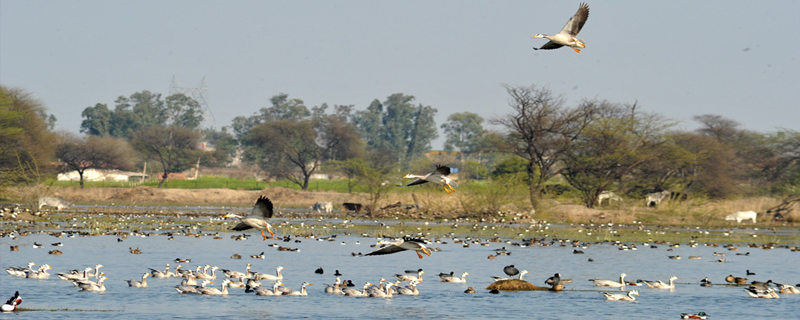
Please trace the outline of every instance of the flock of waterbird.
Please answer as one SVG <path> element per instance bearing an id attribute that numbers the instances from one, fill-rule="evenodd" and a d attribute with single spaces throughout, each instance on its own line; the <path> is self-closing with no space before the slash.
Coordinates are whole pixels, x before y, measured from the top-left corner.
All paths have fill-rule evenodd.
<path id="1" fill-rule="evenodd" d="M 125 280 L 131 288 L 148 288 L 147 278 L 165 279 L 174 278 L 182 281 L 173 288 L 180 294 L 227 295 L 229 289 L 241 289 L 259 296 L 305 296 L 309 294 L 307 288 L 311 283 L 303 281 L 299 291 L 284 287 L 283 266 L 276 267 L 274 275 L 252 271 L 252 264 L 248 263 L 244 272 L 207 265 L 197 266 L 195 270 L 188 270 L 177 264 L 173 272 L 169 263 L 163 269 L 149 268 L 140 279 Z M 420 295 L 419 287 L 423 282 L 424 270 L 418 269 L 396 274 L 391 281 L 382 278 L 374 284 L 367 280 L 360 289 L 350 280 L 340 280 L 342 275 L 337 269 L 335 282 L 326 286 L 322 291 L 327 294 L 335 294 L 348 297 L 369 297 L 390 298 L 396 295 Z M 624 293 L 600 292 L 607 301 L 636 301 L 640 293 L 638 287 L 658 289 L 675 289 L 677 276 L 670 277 L 666 282 L 645 280 L 625 281 L 626 274 L 622 272 L 618 281 L 612 280 L 590 279 L 596 287 L 637 288 Z M 235 218 L 239 222 L 230 230 L 239 231 L 254 229 L 261 232 L 263 240 L 268 240 L 264 230 L 274 236 L 273 228 L 267 220 L 273 217 L 273 203 L 266 197 L 261 196 L 247 215 L 227 214 L 226 218 Z M 730 275 L 724 279 L 730 286 L 746 286 L 745 291 L 749 297 L 772 299 L 779 298 L 781 294 L 795 294 L 800 293 L 793 285 L 775 283 L 771 279 L 765 282 L 753 281 L 749 283 L 747 278 Z M 70 282 L 81 291 L 102 292 L 106 290 L 104 282 L 109 279 L 100 269 L 103 264 L 56 273 L 60 279 Z M 374 245 L 377 249 L 364 255 L 369 256 L 392 254 L 404 251 L 412 251 L 421 259 L 437 249 L 428 247 L 429 242 L 422 238 L 412 237 L 402 237 L 394 240 L 381 240 Z M 437 165 L 436 170 L 428 175 L 409 175 L 405 177 L 417 179 L 405 186 L 411 186 L 430 182 L 443 186 L 449 194 L 459 185 L 449 177 L 450 167 Z M 35 263 L 31 262 L 25 267 L 7 267 L 8 275 L 34 279 L 49 278 L 52 267 L 46 263 L 34 269 Z M 523 277 L 529 271 L 517 269 L 513 264 L 502 268 L 507 277 L 492 277 L 494 281 L 518 280 L 523 282 Z M 465 271 L 459 277 L 453 272 L 439 274 L 439 282 L 466 283 L 469 273 Z M 563 290 L 563 283 L 570 283 L 572 279 L 562 279 L 561 274 L 557 273 L 543 282 L 557 291 Z M 22 300 L 17 291 L 2 307 L 3 312 L 15 311 Z M 680 318 L 691 319 L 705 319 L 708 315 L 702 312 L 696 314 L 682 313 Z M 514 245 L 526 246 L 539 244 L 547 245 L 541 238 Z M 503 247 L 488 259 L 512 254 Z M 223 279 L 219 288 L 209 286 L 218 278 L 217 269 Z M 712 286 L 711 281 L 706 278 L 701 281 L 700 286 Z M 176 263 L 191 263 L 191 259 L 175 258 Z M 572 242 L 573 247 L 586 248 L 586 244 Z M 264 251 L 259 255 L 250 255 L 255 259 L 264 259 Z M 476 293 L 471 286 L 464 293 Z M 272 281 L 272 285 L 262 285 L 263 281 Z M 34 248 L 42 248 L 40 244 L 34 242 Z M 316 273 L 323 274 L 322 268 L 317 268 Z M 19 250 L 18 246 L 11 246 L 12 251 Z M 747 269 L 747 276 L 756 274 Z M 630 248 L 621 244 L 620 250 Z M 584 253 L 576 248 L 573 253 Z M 720 253 L 723 257 L 717 261 L 724 262 L 724 254 Z M 230 258 L 240 259 L 236 254 Z M 672 260 L 676 256 L 667 256 Z M 131 253 L 136 253 L 131 247 Z"/>

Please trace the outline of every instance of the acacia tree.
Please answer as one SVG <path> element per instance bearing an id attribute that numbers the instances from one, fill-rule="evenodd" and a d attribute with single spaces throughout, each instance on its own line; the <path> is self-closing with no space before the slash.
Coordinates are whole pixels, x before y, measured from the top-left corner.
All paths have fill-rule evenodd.
<path id="1" fill-rule="evenodd" d="M 346 159 L 360 155 L 359 147 L 363 144 L 355 133 L 355 128 L 351 125 L 341 122 L 334 116 L 325 116 L 319 119 L 293 120 L 281 120 L 271 121 L 260 124 L 251 129 L 246 136 L 245 141 L 249 145 L 250 153 L 259 162 L 260 166 L 274 176 L 285 178 L 300 186 L 303 190 L 307 190 L 310 178 L 324 160 L 335 159 Z"/>
<path id="2" fill-rule="evenodd" d="M 156 160 L 161 164 L 163 171 L 158 187 L 162 188 L 170 173 L 180 172 L 188 168 L 198 159 L 201 151 L 197 149 L 200 137 L 199 133 L 188 128 L 177 126 L 170 126 L 157 125 L 139 130 L 133 137 L 133 146 L 148 158 Z"/>
<path id="3" fill-rule="evenodd" d="M 135 152 L 127 141 L 118 138 L 91 136 L 79 137 L 72 135 L 67 135 L 61 139 L 56 148 L 56 156 L 63 164 L 65 170 L 76 170 L 80 178 L 80 187 L 84 188 L 84 172 L 88 169 L 92 168 L 97 169 L 127 169 L 133 167 L 135 156 Z"/>
<path id="4" fill-rule="evenodd" d="M 378 203 L 383 198 L 389 190 L 396 187 L 395 185 L 387 182 L 392 180 L 397 173 L 398 164 L 390 153 L 382 152 L 378 150 L 372 150 L 363 157 L 352 158 L 342 161 L 335 161 L 331 163 L 339 169 L 342 173 L 351 178 L 355 178 L 358 183 L 366 187 L 369 198 L 369 215 L 373 214 L 379 207 Z"/>
<path id="5" fill-rule="evenodd" d="M 665 126 L 662 117 L 655 115 L 641 115 L 634 117 L 635 104 L 630 107 L 605 103 L 601 103 L 595 110 L 595 117 L 583 131 L 574 142 L 572 147 L 561 155 L 564 167 L 559 171 L 572 187 L 582 192 L 584 202 L 587 207 L 591 207 L 595 204 L 600 193 L 644 162 L 656 159 L 663 143 L 662 133 Z"/>
<path id="6" fill-rule="evenodd" d="M 42 172 L 47 172 L 52 159 L 56 136 L 48 127 L 47 118 L 43 106 L 31 94 L 20 89 L 16 89 L 0 86 L 0 185 L 32 181 L 38 178 Z"/>
<path id="7" fill-rule="evenodd" d="M 565 108 L 563 98 L 554 94 L 550 89 L 533 86 L 525 87 L 504 86 L 511 97 L 509 104 L 513 108 L 513 112 L 491 122 L 503 126 L 508 132 L 509 143 L 507 151 L 516 155 L 528 161 L 527 172 L 531 204 L 535 208 L 543 191 L 544 184 L 557 173 L 553 168 L 556 163 L 561 160 L 562 155 L 570 151 L 591 120 L 596 108 L 596 103 L 585 102 L 575 108 Z"/>

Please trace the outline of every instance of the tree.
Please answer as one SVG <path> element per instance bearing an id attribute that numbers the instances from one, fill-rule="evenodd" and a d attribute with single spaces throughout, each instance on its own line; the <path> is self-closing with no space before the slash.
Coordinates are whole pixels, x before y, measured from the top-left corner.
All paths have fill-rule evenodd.
<path id="1" fill-rule="evenodd" d="M 256 126 L 249 131 L 245 139 L 249 150 L 249 154 L 259 162 L 260 166 L 275 176 L 287 179 L 300 186 L 303 190 L 307 190 L 310 177 L 319 167 L 324 160 L 335 159 L 346 159 L 360 155 L 359 148 L 361 141 L 355 133 L 355 128 L 351 125 L 343 123 L 333 116 L 327 116 L 314 120 L 310 119 L 297 121 L 288 119 L 265 122 Z"/>
<path id="2" fill-rule="evenodd" d="M 393 156 L 375 149 L 371 151 L 364 157 L 350 159 L 342 161 L 335 161 L 331 163 L 348 177 L 357 179 L 358 183 L 366 187 L 369 198 L 369 213 L 373 214 L 379 207 L 378 203 L 386 194 L 391 189 L 397 187 L 392 183 L 387 182 L 393 180 L 397 174 L 397 167 L 398 165 Z"/>
<path id="3" fill-rule="evenodd" d="M 133 167 L 135 156 L 135 152 L 127 141 L 118 138 L 91 136 L 79 137 L 72 135 L 68 135 L 63 137 L 56 147 L 56 156 L 63 164 L 64 170 L 75 170 L 79 173 L 81 189 L 84 187 L 84 171 L 91 168 L 98 169 L 128 169 Z"/>
<path id="4" fill-rule="evenodd" d="M 31 94 L 20 89 L 14 89 L 0 86 L 0 185 L 32 181 L 39 178 L 43 172 L 47 172 L 54 157 L 55 134 L 48 129 L 47 118 L 43 106 Z"/>
<path id="5" fill-rule="evenodd" d="M 372 150 L 381 150 L 392 153 L 398 160 L 407 160 L 424 155 L 431 147 L 431 141 L 438 137 L 434 117 L 438 110 L 434 108 L 420 104 L 415 107 L 412 103 L 415 97 L 398 93 L 391 95 L 382 103 L 375 99 L 366 110 L 355 112 L 351 118 L 353 124 L 358 128 L 359 134 L 366 143 L 368 148 Z"/>
<path id="6" fill-rule="evenodd" d="M 165 101 L 166 107 L 164 111 L 168 122 L 161 124 L 175 125 L 191 129 L 197 129 L 204 119 L 204 114 L 200 103 L 192 98 L 180 93 L 168 96 Z"/>
<path id="7" fill-rule="evenodd" d="M 444 146 L 446 151 L 452 151 L 457 149 L 463 153 L 472 153 L 479 150 L 482 138 L 486 132 L 483 128 L 482 124 L 485 120 L 475 113 L 467 112 L 450 114 L 447 119 L 448 122 L 441 125 L 446 137 Z"/>
<path id="8" fill-rule="evenodd" d="M 200 131 L 204 139 L 213 150 L 209 153 L 206 154 L 202 160 L 208 165 L 215 166 L 224 166 L 234 157 L 235 157 L 239 149 L 239 145 L 236 139 L 228 132 L 226 127 L 222 127 L 222 129 L 218 131 L 213 128 L 204 129 Z"/>
<path id="9" fill-rule="evenodd" d="M 545 183 L 558 173 L 553 168 L 563 155 L 571 150 L 578 139 L 590 122 L 595 111 L 595 103 L 585 102 L 573 109 L 565 107 L 563 98 L 555 95 L 548 88 L 504 86 L 511 97 L 511 105 L 513 112 L 491 122 L 503 126 L 507 130 L 510 142 L 508 151 L 528 161 L 527 172 L 531 204 L 535 208 L 542 193 Z"/>
<path id="10" fill-rule="evenodd" d="M 663 143 L 663 130 L 666 125 L 660 116 L 643 114 L 635 118 L 634 113 L 637 104 L 629 107 L 607 103 L 603 103 L 594 109 L 596 118 L 592 120 L 574 142 L 573 146 L 561 155 L 564 167 L 559 171 L 571 186 L 582 192 L 584 202 L 587 207 L 591 207 L 597 202 L 597 198 L 602 191 L 607 190 L 612 183 L 619 180 L 638 166 L 645 162 L 656 158 Z"/>
<path id="11" fill-rule="evenodd" d="M 87 107 L 81 114 L 84 119 L 81 124 L 80 132 L 96 136 L 106 136 L 111 134 L 113 124 L 112 121 L 112 111 L 108 109 L 106 104 L 97 103 L 94 107 Z"/>
<path id="12" fill-rule="evenodd" d="M 138 131 L 144 128 L 155 125 L 175 125 L 195 129 L 202 123 L 204 116 L 200 104 L 195 100 L 183 94 L 173 94 L 162 100 L 161 95 L 146 90 L 132 94 L 128 97 L 120 96 L 115 101 L 115 107 L 113 111 L 108 109 L 107 105 L 98 103 L 93 107 L 87 107 L 82 113 L 83 120 L 81 124 L 80 132 L 98 136 L 109 135 L 115 137 L 129 139 Z"/>
<path id="13" fill-rule="evenodd" d="M 200 156 L 200 152 L 197 148 L 199 142 L 200 134 L 187 128 L 176 126 L 169 126 L 157 125 L 143 128 L 136 132 L 132 139 L 134 147 L 147 157 L 158 161 L 164 170 L 158 188 L 162 188 L 170 173 L 180 172 L 189 168 Z"/>

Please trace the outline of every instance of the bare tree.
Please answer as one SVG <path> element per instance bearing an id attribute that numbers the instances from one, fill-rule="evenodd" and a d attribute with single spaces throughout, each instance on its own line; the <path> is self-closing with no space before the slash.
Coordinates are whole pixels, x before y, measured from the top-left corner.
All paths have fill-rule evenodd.
<path id="1" fill-rule="evenodd" d="M 509 104 L 513 108 L 513 112 L 490 122 L 506 127 L 511 142 L 509 152 L 519 156 L 528 161 L 527 172 L 529 184 L 531 204 L 536 207 L 545 183 L 557 173 L 553 168 L 563 154 L 573 148 L 573 144 L 579 137 L 591 120 L 594 112 L 594 104 L 584 103 L 575 108 L 565 108 L 563 98 L 554 94 L 551 90 L 534 86 L 526 87 L 514 87 L 506 85 L 505 87 L 511 98 Z"/>
<path id="2" fill-rule="evenodd" d="M 84 172 L 88 169 L 127 169 L 133 167 L 133 163 L 135 158 L 135 152 L 127 141 L 118 138 L 93 136 L 78 137 L 70 134 L 64 136 L 61 142 L 59 142 L 56 148 L 56 156 L 63 164 L 65 170 L 76 170 L 80 178 L 80 187 L 84 188 Z"/>

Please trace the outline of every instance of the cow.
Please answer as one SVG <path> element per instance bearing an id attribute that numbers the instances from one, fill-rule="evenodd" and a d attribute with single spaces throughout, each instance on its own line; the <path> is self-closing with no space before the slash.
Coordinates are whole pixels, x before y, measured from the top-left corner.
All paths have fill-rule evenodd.
<path id="1" fill-rule="evenodd" d="M 354 211 L 358 214 L 361 210 L 363 206 L 359 203 L 343 203 L 342 205 L 345 211 Z"/>
<path id="2" fill-rule="evenodd" d="M 69 208 L 72 204 L 61 198 L 51 197 L 43 197 L 39 198 L 38 205 L 40 211 L 42 207 L 47 206 L 54 207 L 58 210 L 62 210 L 66 208 Z"/>
<path id="3" fill-rule="evenodd" d="M 756 223 L 756 219 L 757 213 L 753 211 L 739 211 L 741 212 L 736 212 L 725 216 L 725 220 L 728 221 L 736 220 L 738 224 L 743 220 L 752 219 L 753 223 Z"/>
<path id="4" fill-rule="evenodd" d="M 623 201 L 623 199 L 618 196 L 618 195 L 611 191 L 602 191 L 598 196 L 597 201 L 599 206 L 601 205 L 604 199 L 609 199 L 609 205 L 612 200 L 615 201 Z"/>
<path id="5" fill-rule="evenodd" d="M 317 211 L 318 215 L 319 214 L 323 211 L 327 214 L 331 213 L 333 209 L 333 206 L 331 202 L 318 202 L 311 206 L 309 212 L 313 211 Z"/>
<path id="6" fill-rule="evenodd" d="M 666 197 L 670 194 L 670 190 L 664 190 L 664 191 L 653 193 L 648 194 L 646 197 L 646 206 L 656 206 Z"/>

